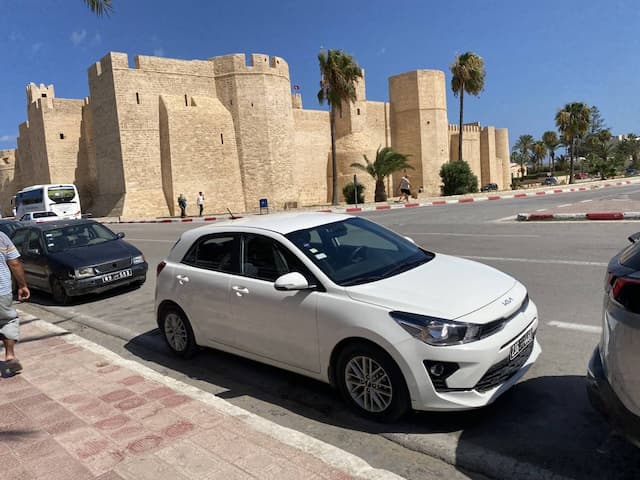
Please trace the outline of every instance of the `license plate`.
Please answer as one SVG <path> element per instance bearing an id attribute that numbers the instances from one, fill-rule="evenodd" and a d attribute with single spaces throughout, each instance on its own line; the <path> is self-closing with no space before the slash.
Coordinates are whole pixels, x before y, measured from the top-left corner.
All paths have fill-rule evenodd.
<path id="1" fill-rule="evenodd" d="M 534 330 L 530 329 L 511 346 L 510 353 L 510 360 L 512 360 L 522 353 L 526 348 L 534 339 L 533 331 Z"/>
<path id="2" fill-rule="evenodd" d="M 102 281 L 103 283 L 107 283 L 118 280 L 123 278 L 127 278 L 132 276 L 132 271 L 133 270 L 129 269 L 125 270 L 111 274 L 106 275 L 102 277 Z"/>

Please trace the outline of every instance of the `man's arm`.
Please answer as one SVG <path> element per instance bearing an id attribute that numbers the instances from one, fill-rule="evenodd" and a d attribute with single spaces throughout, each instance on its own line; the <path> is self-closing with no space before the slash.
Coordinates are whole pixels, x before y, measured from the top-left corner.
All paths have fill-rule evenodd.
<path id="1" fill-rule="evenodd" d="M 7 261 L 7 265 L 9 266 L 18 286 L 18 293 L 17 291 L 19 301 L 27 301 L 30 297 L 30 292 L 27 286 L 22 263 L 19 259 L 12 259 Z"/>

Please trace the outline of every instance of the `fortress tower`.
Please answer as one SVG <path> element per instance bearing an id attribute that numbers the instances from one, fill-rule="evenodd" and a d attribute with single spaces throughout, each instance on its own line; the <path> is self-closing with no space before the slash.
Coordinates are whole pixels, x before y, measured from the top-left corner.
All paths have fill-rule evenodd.
<path id="1" fill-rule="evenodd" d="M 449 145 L 445 82 L 444 72 L 435 70 L 418 70 L 391 77 L 389 83 L 391 137 L 391 145 L 396 151 L 410 155 L 410 162 L 415 170 L 407 170 L 413 191 L 422 185 L 427 195 L 439 195 L 441 180 L 439 174 L 441 166 L 449 161 Z M 394 192 L 397 188 L 402 172 L 398 172 L 394 177 Z"/>
<path id="2" fill-rule="evenodd" d="M 260 198 L 268 198 L 272 205 L 281 205 L 289 201 L 296 200 L 293 190 L 293 166 L 295 159 L 294 118 L 288 65 L 282 58 L 252 53 L 248 65 L 244 53 L 210 58 L 211 65 L 215 68 L 215 83 L 218 97 L 222 103 L 231 113 L 235 130 L 245 204 L 248 209 L 258 208 Z"/>

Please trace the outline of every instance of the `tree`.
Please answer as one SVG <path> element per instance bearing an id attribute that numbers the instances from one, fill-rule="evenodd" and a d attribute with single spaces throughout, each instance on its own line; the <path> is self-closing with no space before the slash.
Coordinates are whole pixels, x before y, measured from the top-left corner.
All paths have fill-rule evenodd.
<path id="1" fill-rule="evenodd" d="M 602 116 L 597 106 L 594 105 L 590 107 L 590 123 L 588 131 L 588 135 L 592 135 L 598 133 L 602 131 L 607 131 L 608 129 Z"/>
<path id="2" fill-rule="evenodd" d="M 453 92 L 455 96 L 460 98 L 459 123 L 458 152 L 458 160 L 462 161 L 463 129 L 463 115 L 464 93 L 468 93 L 472 95 L 477 96 L 484 90 L 485 74 L 484 62 L 482 58 L 473 52 L 467 52 L 461 55 L 456 55 L 455 61 L 450 67 L 452 75 L 451 86 Z"/>
<path id="3" fill-rule="evenodd" d="M 640 168 L 640 137 L 630 132 L 618 145 L 617 150 L 619 153 L 627 158 L 631 158 L 632 161 L 631 168 L 637 169 Z"/>
<path id="4" fill-rule="evenodd" d="M 514 155 L 513 156 L 520 164 L 520 170 L 523 175 L 524 173 L 524 164 L 530 162 L 534 141 L 533 136 L 526 134 L 520 136 L 516 142 L 513 148 Z"/>
<path id="5" fill-rule="evenodd" d="M 375 202 L 387 201 L 387 196 L 384 179 L 395 172 L 404 169 L 414 169 L 408 162 L 408 156 L 395 151 L 390 147 L 379 147 L 376 152 L 376 156 L 373 163 L 368 159 L 367 155 L 363 155 L 365 161 L 365 165 L 356 162 L 351 164 L 351 167 L 367 172 L 376 181 L 374 197 Z"/>
<path id="6" fill-rule="evenodd" d="M 108 16 L 112 10 L 112 0 L 83 0 L 89 9 L 98 16 L 104 16 L 102 15 Z"/>
<path id="7" fill-rule="evenodd" d="M 585 146 L 587 153 L 588 167 L 591 174 L 599 174 L 602 179 L 615 174 L 622 160 L 621 155 L 616 155 L 617 149 L 615 144 L 612 140 L 612 136 L 609 130 L 603 130 L 586 137 Z"/>
<path id="8" fill-rule="evenodd" d="M 532 158 L 536 167 L 536 172 L 539 171 L 539 167 L 545 157 L 547 152 L 547 148 L 545 144 L 542 140 L 538 140 L 533 143 L 532 148 Z"/>
<path id="9" fill-rule="evenodd" d="M 555 157 L 555 153 L 556 149 L 560 146 L 560 142 L 557 133 L 554 131 L 545 131 L 542 136 L 542 141 L 546 147 L 549 157 L 549 169 L 552 174 L 554 170 Z"/>
<path id="10" fill-rule="evenodd" d="M 443 195 L 457 195 L 476 192 L 478 191 L 478 180 L 471 170 L 468 163 L 463 161 L 457 161 L 443 164 L 440 171 L 440 175 L 443 182 Z"/>
<path id="11" fill-rule="evenodd" d="M 320 87 L 317 97 L 321 106 L 326 101 L 330 107 L 330 123 L 332 170 L 333 183 L 332 188 L 332 204 L 338 205 L 338 186 L 335 135 L 335 125 L 336 111 L 341 113 L 343 102 L 353 102 L 357 99 L 355 86 L 358 79 L 363 77 L 362 70 L 352 56 L 338 49 L 331 49 L 327 51 L 321 50 L 318 55 L 321 76 Z"/>
<path id="12" fill-rule="evenodd" d="M 563 137 L 563 140 L 568 147 L 570 159 L 569 162 L 569 183 L 574 183 L 574 164 L 576 149 L 576 141 L 585 135 L 589 128 L 591 117 L 591 110 L 584 102 L 573 102 L 565 105 L 561 110 L 557 112 L 555 119 L 556 125 Z"/>

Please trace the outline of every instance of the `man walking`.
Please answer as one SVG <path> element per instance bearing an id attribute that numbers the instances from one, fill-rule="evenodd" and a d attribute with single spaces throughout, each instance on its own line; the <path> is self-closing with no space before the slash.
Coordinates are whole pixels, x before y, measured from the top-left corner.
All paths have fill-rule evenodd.
<path id="1" fill-rule="evenodd" d="M 27 301 L 30 297 L 30 292 L 26 284 L 22 262 L 18 259 L 20 255 L 11 241 L 4 233 L 0 232 L 0 337 L 3 342 L 5 350 L 5 366 L 8 373 L 12 375 L 22 371 L 22 366 L 15 356 L 14 346 L 19 339 L 19 321 L 17 313 L 12 305 L 13 299 L 11 277 L 12 273 L 18 286 L 17 296 L 20 302 Z"/>
<path id="2" fill-rule="evenodd" d="M 204 197 L 202 192 L 199 192 L 197 198 L 197 205 L 199 209 L 199 216 L 201 217 L 203 213 L 204 203 Z"/>
<path id="3" fill-rule="evenodd" d="M 407 203 L 409 200 L 409 195 L 411 194 L 410 189 L 410 182 L 405 170 L 403 177 L 402 177 L 400 181 L 399 188 L 401 195 L 400 200 L 404 199 Z"/>
<path id="4" fill-rule="evenodd" d="M 178 204 L 180 208 L 181 218 L 184 218 L 186 215 L 187 198 L 181 193 L 178 198 Z"/>

